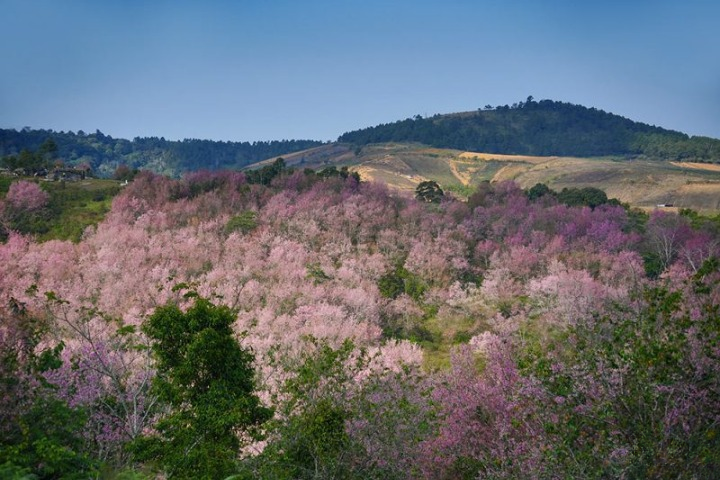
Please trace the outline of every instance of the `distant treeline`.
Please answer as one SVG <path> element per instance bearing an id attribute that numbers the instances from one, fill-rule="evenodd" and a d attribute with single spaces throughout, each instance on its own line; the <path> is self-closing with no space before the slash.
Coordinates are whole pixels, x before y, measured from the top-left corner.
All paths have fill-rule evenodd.
<path id="1" fill-rule="evenodd" d="M 440 115 L 424 118 L 418 115 L 414 118 L 349 132 L 340 136 L 339 141 L 361 146 L 374 143 L 395 142 L 418 142 L 434 147 L 503 154 L 580 156 L 641 155 L 662 159 L 677 160 L 720 161 L 720 140 L 704 137 L 691 137 L 682 133 L 640 123 L 600 110 L 562 102 L 547 100 L 535 101 L 531 96 L 525 102 L 495 107 L 487 106 L 474 112 Z"/>
<path id="2" fill-rule="evenodd" d="M 35 130 L 26 128 L 19 131 L 12 129 L 0 129 L 0 159 L 11 157 L 20 158 L 23 152 L 37 152 L 50 138 L 57 148 L 55 157 L 71 165 L 86 163 L 101 176 L 110 176 L 121 164 L 132 170 L 145 169 L 178 177 L 182 172 L 204 169 L 236 169 L 267 159 L 321 145 L 321 141 L 307 140 L 292 140 L 245 142 L 230 142 L 190 139 L 172 141 L 157 137 L 137 138 L 131 140 L 117 139 L 98 131 L 87 135 L 84 131 L 72 132 L 56 132 L 52 130 Z"/>

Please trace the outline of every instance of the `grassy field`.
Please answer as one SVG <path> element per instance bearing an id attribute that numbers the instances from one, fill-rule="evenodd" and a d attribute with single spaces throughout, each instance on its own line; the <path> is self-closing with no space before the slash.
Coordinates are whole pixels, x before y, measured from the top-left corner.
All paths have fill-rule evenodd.
<path id="1" fill-rule="evenodd" d="M 51 182 L 30 178 L 15 178 L 3 177 L 0 181 L 0 196 L 4 196 L 11 183 L 19 180 L 34 181 L 50 194 L 49 203 L 42 213 L 41 221 L 31 222 L 25 226 L 30 230 L 22 233 L 34 234 L 40 242 L 53 239 L 78 241 L 87 227 L 99 223 L 110 209 L 113 198 L 120 190 L 119 182 L 114 180 L 90 179 L 74 182 Z"/>
<path id="2" fill-rule="evenodd" d="M 45 188 L 51 193 L 51 202 L 55 207 L 55 216 L 52 221 L 48 232 L 40 236 L 41 240 L 53 238 L 78 241 L 87 227 L 99 223 L 110 209 L 113 197 L 120 191 L 119 182 L 112 180 L 89 179 L 78 182 L 70 183 L 53 182 L 48 183 Z"/>

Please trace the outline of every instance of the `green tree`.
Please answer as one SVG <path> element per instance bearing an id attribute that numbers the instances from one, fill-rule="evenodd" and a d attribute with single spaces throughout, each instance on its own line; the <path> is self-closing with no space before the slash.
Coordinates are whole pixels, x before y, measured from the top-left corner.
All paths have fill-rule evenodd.
<path id="1" fill-rule="evenodd" d="M 533 201 L 537 199 L 546 195 L 551 195 L 555 193 L 544 183 L 538 183 L 525 192 L 529 200 Z"/>
<path id="2" fill-rule="evenodd" d="M 406 269 L 402 264 L 398 264 L 395 269 L 384 274 L 378 281 L 378 287 L 381 295 L 386 298 L 395 298 L 404 293 L 411 297 L 416 301 L 420 301 L 425 292 L 427 285 L 423 282 L 421 278 Z"/>
<path id="3" fill-rule="evenodd" d="M 61 365 L 60 355 L 65 345 L 61 343 L 53 347 L 47 345 L 40 351 L 51 325 L 45 320 L 29 313 L 21 302 L 11 299 L 8 308 L 0 308 L 0 321 L 3 331 L 0 335 L 0 438 L 0 478 L 35 479 L 81 479 L 93 477 L 97 470 L 97 462 L 84 451 L 82 433 L 87 414 L 80 408 L 72 408 L 56 395 L 55 389 L 45 380 L 44 373 Z"/>
<path id="4" fill-rule="evenodd" d="M 270 423 L 271 439 L 261 455 L 247 460 L 244 465 L 244 472 L 237 477 L 244 480 L 257 478 L 283 480 L 347 478 L 365 478 L 352 476 L 348 458 L 353 447 L 346 431 L 346 423 L 351 415 L 350 391 L 355 385 L 353 378 L 367 363 L 366 355 L 362 353 L 356 358 L 352 358 L 356 351 L 352 341 L 346 340 L 337 350 L 324 341 L 308 338 L 308 342 L 299 358 L 278 358 L 293 375 L 281 386 L 282 400 L 278 408 L 281 414 Z"/>
<path id="5" fill-rule="evenodd" d="M 18 157 L 17 162 L 18 168 L 21 168 L 25 170 L 26 174 L 30 174 L 34 172 L 42 167 L 43 161 L 42 157 L 24 148 L 20 153 Z"/>
<path id="6" fill-rule="evenodd" d="M 37 154 L 41 160 L 46 166 L 51 164 L 52 160 L 56 159 L 58 154 L 58 147 L 56 143 L 52 138 L 48 137 L 40 146 Z"/>
<path id="7" fill-rule="evenodd" d="M 444 192 L 436 181 L 423 181 L 417 186 L 416 191 L 416 196 L 419 200 L 431 203 L 440 203 L 440 202 L 444 196 Z"/>
<path id="8" fill-rule="evenodd" d="M 157 375 L 153 385 L 159 397 L 168 407 L 168 413 L 156 424 L 157 433 L 139 440 L 134 447 L 140 459 L 154 461 L 172 478 L 223 478 L 236 470 L 236 462 L 241 444 L 240 438 L 257 438 L 260 425 L 271 417 L 271 411 L 261 405 L 255 393 L 253 354 L 238 343 L 231 327 L 236 317 L 234 312 L 226 306 L 217 306 L 206 299 L 195 296 L 194 304 L 184 313 L 177 305 L 170 304 L 157 308 L 144 325 L 143 330 L 153 342 L 152 351 L 157 362 Z"/>
<path id="9" fill-rule="evenodd" d="M 563 203 L 569 206 L 588 206 L 592 208 L 608 203 L 608 199 L 606 193 L 602 190 L 592 187 L 585 187 L 583 188 L 564 188 L 558 195 L 558 200 Z"/>
<path id="10" fill-rule="evenodd" d="M 246 174 L 248 183 L 266 185 L 270 185 L 273 179 L 277 177 L 287 170 L 285 161 L 282 157 L 278 157 L 271 165 L 266 165 L 259 169 L 249 170 Z"/>
<path id="11" fill-rule="evenodd" d="M 238 215 L 234 216 L 229 220 L 224 229 L 226 234 L 230 234 L 238 231 L 243 234 L 247 234 L 253 231 L 258 225 L 257 212 L 248 210 L 242 212 Z"/>

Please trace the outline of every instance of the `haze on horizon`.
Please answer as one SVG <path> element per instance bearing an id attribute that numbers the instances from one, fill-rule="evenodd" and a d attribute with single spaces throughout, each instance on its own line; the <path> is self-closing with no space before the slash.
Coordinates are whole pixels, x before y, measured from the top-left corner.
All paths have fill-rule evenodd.
<path id="1" fill-rule="evenodd" d="M 550 0 L 541 2 L 448 0 L 444 1 L 288 1 L 166 1 L 0 0 L 4 20 L 0 35 L 0 128 L 41 128 L 93 132 L 97 129 L 114 137 L 158 136 L 169 139 L 198 138 L 240 141 L 301 138 L 332 140 L 347 131 L 414 116 L 460 111 L 518 102 L 530 95 L 595 107 L 636 120 L 691 134 L 720 138 L 720 2 L 706 0 L 573 2 L 568 0 Z"/>

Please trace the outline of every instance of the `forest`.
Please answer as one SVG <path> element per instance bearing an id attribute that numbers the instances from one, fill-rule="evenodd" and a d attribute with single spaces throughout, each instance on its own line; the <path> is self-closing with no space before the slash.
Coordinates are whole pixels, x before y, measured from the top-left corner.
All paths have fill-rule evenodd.
<path id="1" fill-rule="evenodd" d="M 428 117 L 418 116 L 404 120 L 345 133 L 339 137 L 339 141 L 361 146 L 374 143 L 395 142 L 415 142 L 435 147 L 488 153 L 548 156 L 644 156 L 664 160 L 688 160 L 717 162 L 720 158 L 720 140 L 704 137 L 690 137 L 685 134 L 637 122 L 601 110 L 563 102 L 548 100 L 535 101 L 531 96 L 526 101 L 494 107 L 489 105 L 477 111 Z"/>
<path id="2" fill-rule="evenodd" d="M 137 137 L 131 141 L 112 137 L 97 130 L 93 133 L 77 132 L 57 132 L 50 130 L 24 128 L 18 131 L 13 129 L 0 129 L 0 167 L 25 167 L 28 163 L 37 162 L 37 154 L 72 165 L 87 164 L 98 176 L 111 177 L 119 166 L 133 170 L 150 170 L 167 175 L 179 177 L 184 172 L 204 169 L 208 170 L 237 169 L 270 158 L 320 145 L 322 142 L 311 140 L 294 140 L 243 142 L 229 142 L 194 139 L 174 141 L 156 137 Z"/>
<path id="3" fill-rule="evenodd" d="M 720 467 L 720 217 L 630 209 L 595 189 L 551 190 L 541 184 L 525 191 L 512 182 L 482 183 L 465 202 L 429 183 L 412 197 L 337 169 L 294 171 L 278 161 L 261 172 L 201 171 L 174 178 L 143 171 L 119 191 L 105 191 L 106 213 L 73 238 L 41 237 L 17 219 L 49 215 L 59 192 L 33 179 L 8 179 L 0 192 L 0 266 L 0 477 L 12 479 L 100 478 L 109 479 L 400 479 L 713 478 Z"/>

